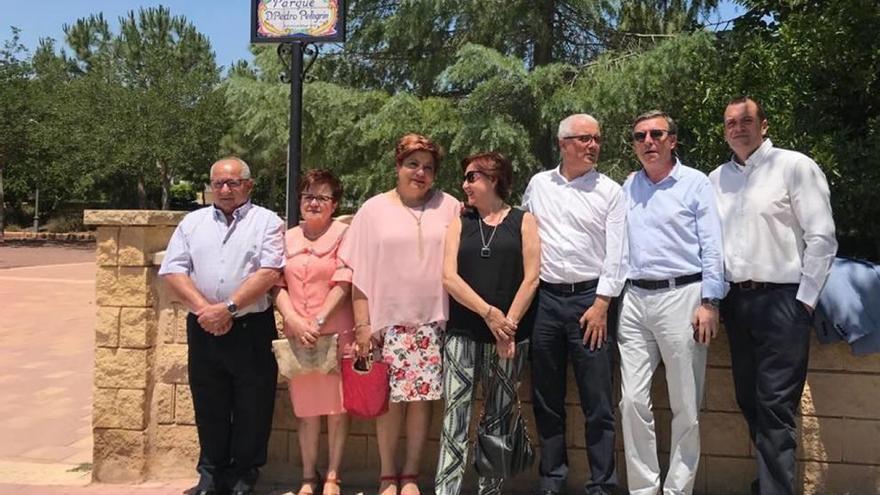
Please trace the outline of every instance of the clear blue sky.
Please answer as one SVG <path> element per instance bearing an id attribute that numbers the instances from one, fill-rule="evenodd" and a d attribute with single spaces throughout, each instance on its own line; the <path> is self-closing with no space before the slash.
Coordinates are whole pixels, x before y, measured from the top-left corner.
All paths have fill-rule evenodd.
<path id="1" fill-rule="evenodd" d="M 0 41 L 10 39 L 10 26 L 20 27 L 22 42 L 32 51 L 37 45 L 39 39 L 45 37 L 53 38 L 63 46 L 63 24 L 73 24 L 79 18 L 101 12 L 115 30 L 117 19 L 129 11 L 144 7 L 163 5 L 170 8 L 172 15 L 182 15 L 195 25 L 197 29 L 208 37 L 216 54 L 217 63 L 227 67 L 237 59 L 251 60 L 251 56 L 248 50 L 249 38 L 250 0 L 225 1 L 193 0 L 167 0 L 163 1 L 129 0 L 48 0 L 37 2 L 26 2 L 19 0 L 0 0 Z M 731 19 L 742 12 L 742 8 L 727 0 L 722 0 L 720 11 L 712 16 L 709 22 Z"/>

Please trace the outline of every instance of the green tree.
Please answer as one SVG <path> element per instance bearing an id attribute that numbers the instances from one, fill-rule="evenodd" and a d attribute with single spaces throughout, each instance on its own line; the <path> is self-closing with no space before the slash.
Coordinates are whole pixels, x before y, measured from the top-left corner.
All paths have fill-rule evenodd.
<path id="1" fill-rule="evenodd" d="M 158 7 L 132 11 L 119 20 L 119 32 L 114 34 L 101 14 L 93 15 L 64 26 L 66 42 L 72 52 L 69 57 L 63 50 L 57 55 L 51 43 L 45 44 L 40 53 L 42 70 L 37 73 L 47 117 L 44 126 L 46 153 L 49 165 L 75 159 L 88 170 L 85 186 L 103 193 L 114 205 L 148 207 L 150 191 L 159 191 L 158 205 L 164 209 L 169 207 L 172 180 L 187 179 L 203 183 L 207 175 L 205 164 L 216 158 L 219 141 L 228 125 L 223 95 L 219 88 L 220 77 L 208 39 L 183 17 L 171 15 L 169 9 Z"/>
<path id="2" fill-rule="evenodd" d="M 792 0 L 748 1 L 740 2 L 750 9 L 725 41 L 722 52 L 726 71 L 722 90 L 728 95 L 749 94 L 762 101 L 770 120 L 770 135 L 776 144 L 801 151 L 813 157 L 825 171 L 832 191 L 832 205 L 842 252 L 872 257 L 880 256 L 880 225 L 874 219 L 880 216 L 880 196 L 874 186 L 880 179 L 880 75 L 880 3 L 869 0 L 796 1 Z"/>
<path id="3" fill-rule="evenodd" d="M 6 225 L 5 209 L 4 172 L 8 167 L 20 166 L 24 160 L 29 138 L 27 132 L 28 125 L 32 118 L 30 111 L 29 90 L 29 77 L 31 71 L 25 48 L 20 42 L 20 30 L 13 27 L 11 31 L 11 38 L 5 40 L 0 51 L 0 242 L 3 242 L 3 232 Z"/>

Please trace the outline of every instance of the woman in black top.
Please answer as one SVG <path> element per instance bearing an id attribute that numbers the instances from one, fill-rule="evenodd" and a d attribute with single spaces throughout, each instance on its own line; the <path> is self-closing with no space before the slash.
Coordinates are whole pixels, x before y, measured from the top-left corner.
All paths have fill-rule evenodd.
<path id="1" fill-rule="evenodd" d="M 444 260 L 443 283 L 450 296 L 450 311 L 444 347 L 443 391 L 445 406 L 440 455 L 435 481 L 435 494 L 440 495 L 456 495 L 460 493 L 467 457 L 467 441 L 476 384 L 482 379 L 485 412 L 480 422 L 492 433 L 506 433 L 510 423 L 534 318 L 534 297 L 538 282 L 540 251 L 536 220 L 531 214 L 506 204 L 512 181 L 512 166 L 502 154 L 482 153 L 467 157 L 461 162 L 465 178 L 463 185 L 469 207 L 462 216 L 451 223 L 447 231 Z M 501 479 L 479 478 L 480 495 L 501 493 Z"/>

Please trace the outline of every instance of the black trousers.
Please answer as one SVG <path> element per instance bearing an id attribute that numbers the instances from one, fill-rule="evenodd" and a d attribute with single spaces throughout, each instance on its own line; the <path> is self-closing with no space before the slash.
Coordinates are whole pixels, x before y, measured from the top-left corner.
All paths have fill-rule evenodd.
<path id="1" fill-rule="evenodd" d="M 613 341 L 610 337 L 616 321 L 616 311 L 611 307 L 608 314 L 609 342 L 593 352 L 583 344 L 583 331 L 578 320 L 595 299 L 595 287 L 572 294 L 558 294 L 541 286 L 538 292 L 538 305 L 530 352 L 533 393 L 533 405 L 541 449 L 539 470 L 541 490 L 564 491 L 568 473 L 568 463 L 565 436 L 566 415 L 565 404 L 567 376 L 567 361 L 571 360 L 577 384 L 581 407 L 585 418 L 585 440 L 591 477 L 585 488 L 587 494 L 613 493 L 617 484 L 614 456 L 615 436 L 615 421 L 612 391 L 612 357 Z"/>
<path id="2" fill-rule="evenodd" d="M 730 344 L 736 400 L 748 424 L 751 438 L 757 450 L 758 478 L 754 486 L 760 495 L 795 494 L 796 452 L 797 442 L 795 417 L 806 379 L 809 350 L 809 336 L 811 329 L 811 317 L 802 303 L 796 300 L 797 285 L 787 284 L 762 289 L 746 290 L 734 288 L 723 302 L 721 309 Z"/>
<path id="3" fill-rule="evenodd" d="M 277 366 L 270 344 L 277 334 L 273 309 L 264 312 L 249 314 L 235 319 L 232 329 L 225 335 L 217 337 L 204 331 L 193 314 L 189 314 L 187 320 L 188 352 L 188 372 L 201 451 L 197 469 L 200 475 L 199 488 L 208 490 L 247 489 L 255 485 L 259 473 L 258 468 L 266 463 L 268 441 L 271 429 L 277 377 Z"/>

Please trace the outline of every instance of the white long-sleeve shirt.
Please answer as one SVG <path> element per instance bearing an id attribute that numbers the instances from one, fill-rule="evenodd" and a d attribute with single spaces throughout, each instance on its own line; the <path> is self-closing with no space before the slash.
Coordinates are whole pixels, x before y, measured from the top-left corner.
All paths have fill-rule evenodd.
<path id="1" fill-rule="evenodd" d="M 709 176 L 715 190 L 722 224 L 725 266 L 725 276 L 729 282 L 752 281 L 799 284 L 797 299 L 814 307 L 830 270 L 837 248 L 828 184 L 824 174 L 813 160 L 798 152 L 776 148 L 768 138 L 742 165 L 732 160 L 718 167 Z"/>
<path id="2" fill-rule="evenodd" d="M 598 279 L 596 294 L 613 297 L 619 295 L 625 282 L 625 269 L 622 265 L 626 209 L 626 202 L 620 185 L 594 169 L 570 181 L 561 174 L 561 167 L 541 172 L 532 177 L 523 196 L 522 207 L 536 216 L 541 244 L 541 256 L 540 279 L 550 283 L 574 283 Z"/>

